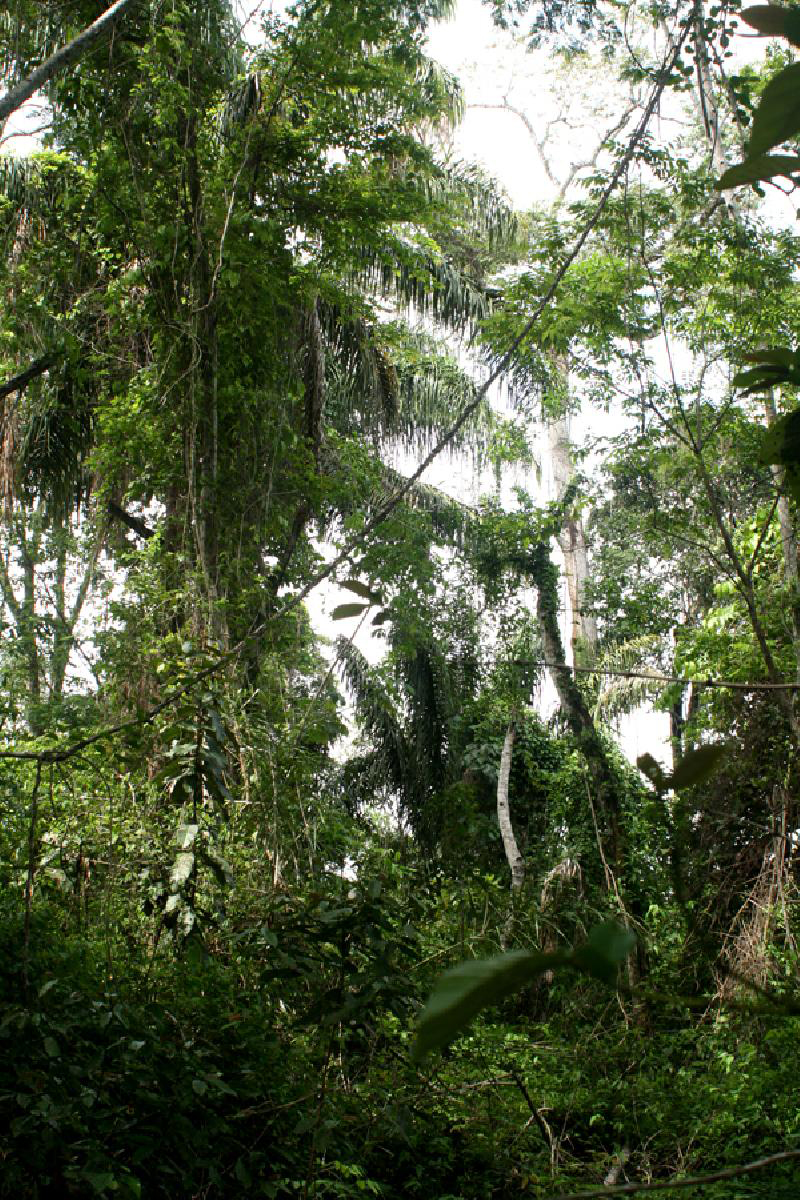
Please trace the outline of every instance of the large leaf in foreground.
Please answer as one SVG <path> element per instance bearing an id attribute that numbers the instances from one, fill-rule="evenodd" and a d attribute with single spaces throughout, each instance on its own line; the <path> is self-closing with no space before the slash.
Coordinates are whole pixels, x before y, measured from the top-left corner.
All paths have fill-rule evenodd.
<path id="1" fill-rule="evenodd" d="M 725 757 L 730 755 L 731 747 L 725 742 L 701 746 L 689 752 L 682 758 L 666 781 L 667 786 L 677 791 L 703 782 L 711 776 Z"/>
<path id="2" fill-rule="evenodd" d="M 447 972 L 440 978 L 422 1014 L 412 1055 L 415 1060 L 442 1046 L 459 1034 L 480 1011 L 503 1000 L 547 971 L 568 967 L 590 974 L 606 983 L 613 983 L 619 965 L 635 946 L 635 938 L 631 931 L 609 920 L 593 928 L 586 943 L 575 950 L 548 954 L 516 951 L 488 959 L 463 963 Z"/>
<path id="3" fill-rule="evenodd" d="M 792 63 L 774 76 L 763 91 L 760 102 L 753 117 L 747 153 L 748 159 L 754 159 L 774 147 L 787 141 L 800 131 L 800 63 Z"/>
<path id="4" fill-rule="evenodd" d="M 741 16 L 749 25 L 763 35 L 773 37 L 784 37 L 796 46 L 800 46 L 800 12 L 796 8 L 772 5 L 757 5 L 743 10 Z"/>
<path id="5" fill-rule="evenodd" d="M 726 170 L 716 186 L 721 190 L 769 180 L 779 175 L 790 177 L 800 173 L 800 157 L 795 155 L 774 155 L 762 154 L 754 157 L 750 157 Z"/>
<path id="6" fill-rule="evenodd" d="M 800 502 L 800 409 L 796 409 L 777 418 L 764 433 L 758 461 L 765 464 L 775 464 L 783 467 L 785 487 Z"/>

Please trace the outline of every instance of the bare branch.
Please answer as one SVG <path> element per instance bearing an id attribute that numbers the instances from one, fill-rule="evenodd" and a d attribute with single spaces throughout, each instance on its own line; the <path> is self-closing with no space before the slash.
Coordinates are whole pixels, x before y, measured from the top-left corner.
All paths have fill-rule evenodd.
<path id="1" fill-rule="evenodd" d="M 476 103 L 468 105 L 468 109 L 505 111 L 515 116 L 522 122 L 534 145 L 541 164 L 550 183 L 556 188 L 560 188 L 559 182 L 553 173 L 549 162 L 544 152 L 544 140 L 539 139 L 532 123 L 524 111 L 511 104 L 506 98 L 500 103 Z"/>

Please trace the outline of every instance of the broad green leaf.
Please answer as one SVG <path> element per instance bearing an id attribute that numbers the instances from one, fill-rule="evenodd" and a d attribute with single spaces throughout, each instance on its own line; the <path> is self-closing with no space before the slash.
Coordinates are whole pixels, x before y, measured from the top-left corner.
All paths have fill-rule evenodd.
<path id="1" fill-rule="evenodd" d="M 765 431 L 759 454 L 759 461 L 765 465 L 775 464 L 783 467 L 785 486 L 796 501 L 800 503 L 800 408 L 780 417 Z"/>
<path id="2" fill-rule="evenodd" d="M 366 609 L 370 607 L 369 604 L 350 603 L 337 606 L 331 613 L 331 620 L 341 620 L 350 618 L 361 615 Z"/>
<path id="3" fill-rule="evenodd" d="M 731 381 L 734 388 L 752 391 L 769 389 L 787 381 L 789 377 L 789 373 L 786 368 L 766 364 L 762 366 L 752 368 L 736 373 Z"/>
<path id="4" fill-rule="evenodd" d="M 116 1186 L 116 1181 L 114 1175 L 109 1172 L 102 1172 L 84 1171 L 83 1176 L 91 1185 L 98 1195 L 106 1195 L 108 1191 Z"/>
<path id="5" fill-rule="evenodd" d="M 215 708 L 208 708 L 208 717 L 210 721 L 216 737 L 220 744 L 224 745 L 228 740 L 226 732 L 220 716 Z"/>
<path id="6" fill-rule="evenodd" d="M 778 464 L 786 466 L 795 466 L 800 464 L 800 408 L 776 419 L 765 432 L 759 453 L 759 461 L 763 464 Z"/>
<path id="7" fill-rule="evenodd" d="M 548 954 L 517 951 L 489 959 L 464 963 L 445 973 L 439 980 L 422 1014 L 412 1055 L 417 1060 L 454 1039 L 482 1009 L 497 1003 L 549 970 L 570 967 L 590 975 L 607 984 L 613 984 L 620 964 L 635 946 L 635 935 L 614 921 L 607 921 L 591 929 L 586 943 L 575 950 Z"/>
<path id="8" fill-rule="evenodd" d="M 766 364 L 785 367 L 791 369 L 797 366 L 798 362 L 796 353 L 790 347 L 769 347 L 744 355 L 744 360 L 757 364 Z M 800 165 L 800 157 L 798 161 Z"/>
<path id="9" fill-rule="evenodd" d="M 725 171 L 716 186 L 721 190 L 771 179 L 778 175 L 791 176 L 800 172 L 800 156 L 761 154 L 747 159 Z"/>
<path id="10" fill-rule="evenodd" d="M 618 968 L 636 946 L 636 938 L 632 931 L 614 921 L 610 920 L 601 923 L 590 930 L 586 943 L 574 951 L 572 957 L 574 966 L 610 985 L 615 983 Z"/>
<path id="11" fill-rule="evenodd" d="M 763 154 L 771 148 L 786 141 L 800 130 L 800 63 L 794 63 L 780 71 L 765 88 L 754 116 L 748 150 L 748 158 L 751 159 Z"/>
<path id="12" fill-rule="evenodd" d="M 341 582 L 340 586 L 349 590 L 360 596 L 364 599 L 372 603 L 380 603 L 381 599 L 380 594 L 374 591 L 360 581 L 353 579 Z"/>
<path id="13" fill-rule="evenodd" d="M 374 626 L 380 626 L 390 619 L 390 612 L 387 610 L 381 610 L 376 614 L 371 623 Z"/>
<path id="14" fill-rule="evenodd" d="M 741 16 L 744 21 L 763 35 L 773 37 L 783 37 L 796 46 L 800 46 L 800 12 L 797 8 L 772 5 L 756 5 L 743 10 Z"/>
<path id="15" fill-rule="evenodd" d="M 668 786 L 674 790 L 680 790 L 702 782 L 713 774 L 722 758 L 729 754 L 731 748 L 725 743 L 711 745 L 705 745 L 691 751 L 682 758 L 673 772 L 666 781 Z"/>
<path id="16" fill-rule="evenodd" d="M 550 969 L 569 962 L 569 954 L 549 954 L 514 951 L 491 959 L 466 962 L 448 971 L 439 979 L 421 1017 L 412 1056 L 416 1061 L 453 1039 L 483 1009 L 497 1003 Z"/>
<path id="17" fill-rule="evenodd" d="M 52 1037 L 48 1036 L 43 1039 L 44 1048 L 49 1058 L 56 1058 L 60 1057 L 60 1048 L 56 1040 Z"/>
<path id="18" fill-rule="evenodd" d="M 218 883 L 227 887 L 233 887 L 235 880 L 234 872 L 230 864 L 220 855 L 214 851 L 206 850 L 205 857 Z"/>

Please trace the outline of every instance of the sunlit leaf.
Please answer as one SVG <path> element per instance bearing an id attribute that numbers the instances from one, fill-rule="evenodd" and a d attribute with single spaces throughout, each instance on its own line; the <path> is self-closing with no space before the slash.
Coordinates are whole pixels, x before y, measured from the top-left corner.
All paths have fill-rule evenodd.
<path id="1" fill-rule="evenodd" d="M 175 837 L 176 846 L 180 850 L 185 851 L 192 845 L 197 835 L 199 827 L 197 824 L 182 824 L 177 827 Z"/>
<path id="2" fill-rule="evenodd" d="M 179 854 L 176 858 L 170 874 L 170 886 L 173 892 L 177 892 L 185 885 L 192 873 L 195 863 L 195 857 L 193 853 L 188 852 Z"/>

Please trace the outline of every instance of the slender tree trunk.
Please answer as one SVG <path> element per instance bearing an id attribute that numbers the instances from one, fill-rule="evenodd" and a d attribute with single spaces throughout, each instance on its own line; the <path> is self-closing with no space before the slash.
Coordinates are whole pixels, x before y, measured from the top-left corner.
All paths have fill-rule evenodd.
<path id="1" fill-rule="evenodd" d="M 558 623 L 558 597 L 557 572 L 550 559 L 547 547 L 543 544 L 540 548 L 541 559 L 536 580 L 537 594 L 537 615 L 545 658 L 551 664 L 551 671 L 563 712 L 586 760 L 604 820 L 609 841 L 606 857 L 613 872 L 618 873 L 622 855 L 620 821 L 621 804 L 618 785 L 590 712 L 570 670 L 567 666 Z"/>
<path id="2" fill-rule="evenodd" d="M 30 731 L 35 736 L 40 736 L 44 731 L 41 709 L 42 696 L 41 691 L 41 666 L 37 635 L 35 558 L 26 545 L 22 555 L 23 583 L 22 621 L 19 628 L 19 635 L 23 641 L 23 649 L 27 670 L 28 701 L 27 708 L 27 720 Z"/>
<path id="3" fill-rule="evenodd" d="M 65 586 L 66 572 L 66 561 L 59 569 L 58 624 L 49 666 L 49 685 L 51 698 L 58 700 L 62 697 L 66 673 L 75 644 L 76 630 L 90 590 L 96 578 L 98 564 L 106 538 L 108 523 L 102 519 L 95 532 L 72 605 L 67 611 Z"/>
<path id="4" fill-rule="evenodd" d="M 513 715 L 506 730 L 498 775 L 497 794 L 497 816 L 505 853 L 511 872 L 511 898 L 508 916 L 501 933 L 501 946 L 505 950 L 513 939 L 516 901 L 523 885 L 525 872 L 524 861 L 518 847 L 512 825 L 509 802 L 509 784 L 515 734 L 515 725 Z"/>
<path id="5" fill-rule="evenodd" d="M 671 706 L 669 714 L 670 720 L 670 741 L 672 753 L 673 771 L 683 755 L 683 735 L 686 721 L 683 714 L 684 688 L 681 687 L 680 695 Z"/>
<path id="6" fill-rule="evenodd" d="M 731 531 L 726 523 L 719 497 L 704 458 L 702 449 L 692 432 L 686 414 L 682 411 L 682 416 L 714 521 L 737 579 L 738 589 L 746 607 L 750 624 L 761 654 L 769 681 L 777 685 L 783 682 L 772 651 L 757 603 L 752 566 L 746 566 L 736 548 Z M 793 694 L 784 688 L 776 688 L 775 697 L 787 720 L 796 749 L 800 749 L 800 721 Z"/>
<path id="7" fill-rule="evenodd" d="M 516 842 L 511 819 L 509 801 L 509 784 L 515 734 L 515 725 L 512 717 L 507 728 L 502 751 L 497 784 L 497 816 L 506 857 L 512 876 L 511 886 L 512 894 L 519 892 L 523 885 L 525 872 L 524 861 Z"/>
<path id="8" fill-rule="evenodd" d="M 563 553 L 571 619 L 571 646 L 574 663 L 582 659 L 595 660 L 597 646 L 597 621 L 589 615 L 586 594 L 589 573 L 587 544 L 584 527 L 580 515 L 570 514 L 558 534 L 558 544 Z M 575 474 L 566 415 L 550 422 L 546 426 L 556 499 L 560 499 L 574 479 Z"/>

